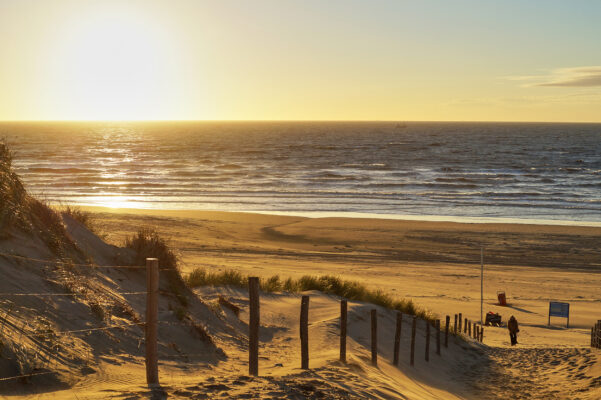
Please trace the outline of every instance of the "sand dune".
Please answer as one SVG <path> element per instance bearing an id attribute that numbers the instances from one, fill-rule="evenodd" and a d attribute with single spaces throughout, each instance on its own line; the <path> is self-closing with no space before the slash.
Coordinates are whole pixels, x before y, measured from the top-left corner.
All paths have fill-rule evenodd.
<path id="1" fill-rule="evenodd" d="M 349 301 L 348 364 L 338 362 L 339 298 L 315 292 L 303 293 L 311 296 L 309 317 L 310 371 L 300 370 L 299 320 L 300 294 L 278 293 L 261 295 L 260 377 L 247 377 L 248 295 L 244 289 L 203 287 L 195 290 L 196 303 L 189 309 L 191 317 L 204 324 L 216 347 L 212 350 L 198 345 L 192 333 L 177 327 L 172 298 L 161 299 L 161 319 L 171 320 L 176 325 L 164 324 L 159 328 L 160 390 L 146 388 L 143 353 L 136 343 L 118 337 L 119 345 L 101 344 L 108 339 L 99 336 L 94 355 L 93 371 L 85 374 L 71 372 L 70 388 L 56 387 L 50 392 L 31 394 L 31 385 L 45 383 L 32 378 L 29 386 L 10 392 L 24 398 L 219 398 L 448 399 L 545 398 L 595 399 L 601 397 L 601 362 L 599 351 L 588 348 L 590 325 L 599 318 L 598 288 L 600 283 L 598 242 L 601 232 L 600 228 L 514 225 L 463 224 L 370 220 L 316 219 L 236 213 L 180 212 L 145 212 L 96 210 L 97 223 L 110 243 L 119 245 L 125 236 L 144 226 L 152 226 L 168 238 L 181 255 L 184 274 L 199 266 L 214 270 L 234 269 L 250 275 L 292 277 L 308 274 L 331 274 L 358 281 L 400 297 L 410 298 L 442 317 L 460 312 L 472 321 L 479 320 L 479 246 L 485 243 L 486 263 L 484 309 L 500 312 L 505 320 L 514 313 L 521 326 L 518 348 L 510 348 L 506 328 L 485 327 L 484 344 L 453 337 L 440 356 L 435 354 L 435 344 L 431 343 L 430 362 L 425 362 L 424 321 L 418 323 L 415 367 L 409 366 L 409 315 L 404 318 L 399 367 L 391 365 L 395 314 L 378 306 L 379 367 L 370 365 L 369 312 L 374 305 Z M 70 222 L 70 234 L 98 263 L 111 263 L 121 249 L 105 244 L 82 227 Z M 144 280 L 124 272 L 104 272 L 96 277 L 120 290 L 144 291 Z M 549 299 L 571 302 L 572 310 L 569 329 L 558 319 L 548 328 L 546 313 Z M 11 242 L 11 251 L 18 250 L 30 256 L 48 257 L 19 240 Z M 496 306 L 496 290 L 506 290 L 511 307 Z M 241 308 L 239 317 L 218 302 L 221 295 Z M 137 313 L 143 313 L 144 302 L 129 302 Z M 17 265 L 0 258 L 1 267 L 16 270 Z"/>

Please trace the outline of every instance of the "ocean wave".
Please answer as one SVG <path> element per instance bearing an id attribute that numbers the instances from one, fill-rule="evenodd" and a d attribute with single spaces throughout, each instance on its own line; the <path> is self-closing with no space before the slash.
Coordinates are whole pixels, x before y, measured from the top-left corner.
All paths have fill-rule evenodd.
<path id="1" fill-rule="evenodd" d="M 271 209 L 329 209 L 397 212 L 401 210 L 439 214 L 441 209 L 468 215 L 487 213 L 501 216 L 519 212 L 514 209 L 538 210 L 549 217 L 580 209 L 578 203 L 598 209 L 601 192 L 600 125 L 574 125 L 578 135 L 570 135 L 571 126 L 519 124 L 415 123 L 401 131 L 386 123 L 304 123 L 174 124 L 146 125 L 140 129 L 134 124 L 109 129 L 92 124 L 62 125 L 52 136 L 38 126 L 2 127 L 16 156 L 14 164 L 27 186 L 37 193 L 52 193 L 58 199 L 83 198 L 108 194 L 134 196 L 137 201 L 151 202 L 158 196 L 168 204 L 175 204 L 184 197 L 186 204 L 200 204 L 221 199 L 242 209 L 251 204 Z"/>

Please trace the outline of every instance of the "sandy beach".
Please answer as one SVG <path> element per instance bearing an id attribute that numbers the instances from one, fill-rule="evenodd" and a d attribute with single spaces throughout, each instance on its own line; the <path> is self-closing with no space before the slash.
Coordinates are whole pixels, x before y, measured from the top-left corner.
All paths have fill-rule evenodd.
<path id="1" fill-rule="evenodd" d="M 513 314 L 524 327 L 521 344 L 525 346 L 549 345 L 566 346 L 586 346 L 590 327 L 598 318 L 598 288 L 601 282 L 601 228 L 591 227 L 515 224 L 468 224 L 445 222 L 403 221 L 375 219 L 309 218 L 256 214 L 195 211 L 161 211 L 90 208 L 95 214 L 108 242 L 118 244 L 140 227 L 153 227 L 166 237 L 179 252 L 183 273 L 189 272 L 197 266 L 215 270 L 234 269 L 246 274 L 267 277 L 278 274 L 281 278 L 325 274 L 338 275 L 346 279 L 357 280 L 399 296 L 411 299 L 441 316 L 460 313 L 474 321 L 480 320 L 480 247 L 484 247 L 484 313 L 490 311 L 499 312 L 505 320 Z M 552 330 L 547 327 L 548 301 L 571 302 L 570 329 L 565 329 L 565 319 L 552 319 Z M 487 343 L 497 345 L 509 344 L 504 330 L 491 329 L 487 334 Z M 510 307 L 498 307 L 497 291 L 505 291 Z"/>
<path id="2" fill-rule="evenodd" d="M 131 325 L 120 333 L 69 339 L 82 372 L 61 367 L 62 386 L 50 386 L 34 376 L 28 386 L 8 386 L 3 393 L 24 398 L 131 398 L 200 398 L 233 399 L 251 398 L 414 399 L 487 399 L 508 398 L 597 399 L 601 391 L 601 358 L 598 350 L 590 349 L 590 328 L 599 316 L 598 288 L 601 283 L 600 227 L 511 224 L 478 224 L 350 218 L 313 218 L 244 213 L 90 208 L 94 230 L 108 245 L 75 221 L 64 216 L 69 236 L 101 267 L 92 275 L 81 268 L 83 286 L 113 296 L 127 315 L 109 315 L 107 324 L 126 324 L 144 314 L 144 297 L 120 298 L 122 292 L 144 293 L 144 271 L 111 269 L 126 239 L 142 228 L 154 228 L 178 254 L 183 276 L 200 267 L 212 272 L 234 270 L 248 276 L 294 278 L 304 275 L 332 275 L 355 281 L 398 298 L 410 299 L 442 320 L 457 313 L 476 323 L 480 318 L 480 248 L 484 248 L 484 312 L 499 312 L 505 322 L 513 314 L 520 323 L 519 346 L 511 348 L 506 327 L 485 327 L 483 344 L 471 338 L 450 337 L 449 345 L 436 355 L 433 333 L 427 362 L 424 358 L 426 322 L 417 320 L 415 366 L 409 365 L 411 316 L 404 314 L 399 367 L 392 365 L 396 312 L 367 303 L 349 300 L 348 363 L 338 361 L 340 298 L 315 291 L 299 293 L 261 293 L 260 377 L 248 377 L 248 291 L 240 288 L 206 286 L 192 289 L 185 302 L 191 325 L 181 326 L 181 316 L 177 318 L 178 298 L 170 294 L 169 280 L 162 280 L 159 307 L 159 365 L 161 390 L 147 388 L 144 380 L 143 328 Z M 45 308 L 64 330 L 95 325 L 84 305 L 94 298 L 88 295 L 75 308 L 67 303 L 22 303 L 33 309 Z M 299 315 L 300 295 L 310 295 L 309 328 L 310 370 L 300 369 Z M 9 237 L 0 250 L 28 257 L 48 258 L 45 248 Z M 570 328 L 564 319 L 555 318 L 547 325 L 548 301 L 570 302 Z M 378 367 L 370 363 L 370 312 L 378 310 Z M 77 271 L 45 268 L 42 275 L 18 290 L 40 291 L 51 274 Z M 4 257 L 0 264 L 11 275 L 28 262 Z M 497 291 L 506 291 L 508 307 L 497 305 Z M 12 278 L 1 286 L 5 292 L 14 291 Z M 222 303 L 223 298 L 240 310 L 236 313 Z M 194 329 L 199 323 L 203 327 L 200 339 Z M 15 318 L 8 322 L 19 332 Z M 31 394 L 31 387 L 46 388 Z"/>
<path id="3" fill-rule="evenodd" d="M 261 277 L 278 275 L 282 278 L 328 274 L 358 281 L 400 297 L 410 299 L 441 317 L 458 313 L 473 321 L 480 320 L 480 246 L 484 247 L 484 313 L 491 311 L 500 313 L 505 321 L 513 314 L 520 323 L 519 347 L 511 348 L 506 328 L 485 327 L 484 341 L 487 359 L 495 365 L 488 369 L 477 363 L 469 366 L 481 372 L 464 371 L 457 387 L 450 383 L 447 372 L 437 378 L 427 374 L 416 379 L 433 390 L 442 390 L 442 394 L 414 394 L 408 398 L 482 398 L 519 391 L 536 398 L 595 398 L 599 393 L 599 354 L 589 348 L 590 328 L 599 317 L 598 289 L 601 283 L 600 246 L 601 228 L 589 227 L 513 224 L 470 224 L 438 222 L 332 218 L 310 218 L 243 213 L 192 211 L 156 211 L 92 208 L 98 225 L 108 242 L 117 244 L 141 227 L 152 227 L 169 239 L 181 258 L 181 267 L 184 274 L 199 266 L 215 271 L 230 269 Z M 261 307 L 281 317 L 276 325 L 287 327 L 282 344 L 295 337 L 294 331 L 298 298 L 276 300 L 271 297 Z M 570 327 L 563 318 L 553 318 L 548 327 L 548 301 L 570 302 Z M 328 321 L 333 326 L 323 327 L 335 343 L 337 303 L 326 297 L 317 303 L 331 303 L 321 321 Z M 330 351 L 321 353 L 317 365 L 326 366 L 336 359 L 336 345 Z M 407 376 L 393 378 L 391 388 L 404 394 Z M 504 390 L 484 395 L 487 380 L 503 386 Z M 558 391 L 548 390 L 546 382 L 552 378 L 560 381 L 564 388 Z M 504 308 L 497 304 L 497 291 L 505 291 L 509 306 Z M 278 340 L 276 334 L 269 346 L 271 359 L 277 358 Z M 201 298 L 215 299 L 217 295 L 214 291 L 200 289 Z M 299 356 L 297 350 L 285 352 L 292 366 Z M 239 291 L 233 297 L 242 301 L 247 294 Z M 357 353 L 368 353 L 366 341 L 364 347 L 358 346 Z M 387 325 L 390 335 L 394 325 L 391 317 Z"/>

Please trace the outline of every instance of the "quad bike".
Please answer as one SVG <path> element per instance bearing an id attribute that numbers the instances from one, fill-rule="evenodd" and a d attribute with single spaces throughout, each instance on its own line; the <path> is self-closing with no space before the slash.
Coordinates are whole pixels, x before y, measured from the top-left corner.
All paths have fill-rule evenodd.
<path id="1" fill-rule="evenodd" d="M 493 326 L 502 326 L 502 318 L 500 314 L 492 312 L 488 312 L 486 315 L 485 321 L 485 325 L 488 326 L 492 325 Z"/>

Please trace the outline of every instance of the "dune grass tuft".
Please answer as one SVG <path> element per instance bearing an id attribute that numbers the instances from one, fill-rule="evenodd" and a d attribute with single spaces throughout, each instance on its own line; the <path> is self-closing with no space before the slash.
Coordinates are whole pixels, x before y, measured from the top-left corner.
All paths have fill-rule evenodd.
<path id="1" fill-rule="evenodd" d="M 44 202 L 30 196 L 25 189 L 19 177 L 15 172 L 12 166 L 13 155 L 6 144 L 0 141 L 0 232 L 8 228 L 13 227 L 29 233 L 37 233 L 55 254 L 62 257 L 70 250 L 76 250 L 74 243 L 67 234 L 61 216 Z"/>
<path id="2" fill-rule="evenodd" d="M 149 228 L 144 228 L 139 230 L 136 234 L 125 238 L 124 247 L 134 250 L 136 255 L 135 260 L 135 265 L 146 265 L 146 258 L 155 258 L 159 259 L 161 268 L 167 268 L 177 270 L 178 266 L 178 257 L 171 249 L 166 239 L 162 238 L 156 230 Z"/>
<path id="3" fill-rule="evenodd" d="M 428 310 L 418 307 L 409 299 L 398 299 L 380 289 L 371 289 L 359 282 L 346 280 L 330 275 L 317 276 L 305 275 L 298 279 L 288 278 L 282 281 L 277 274 L 268 278 L 260 278 L 260 288 L 265 292 L 276 292 L 283 291 L 295 293 L 310 290 L 318 291 L 352 300 L 375 304 L 389 309 L 396 310 L 428 320 L 433 320 L 434 316 Z M 189 287 L 212 286 L 232 286 L 246 288 L 248 284 L 248 276 L 244 276 L 239 271 L 227 270 L 219 272 L 212 272 L 202 268 L 195 268 L 184 280 Z"/>
<path id="4" fill-rule="evenodd" d="M 85 211 L 78 207 L 70 205 L 67 205 L 61 208 L 61 212 L 63 215 L 67 215 L 84 226 L 90 231 L 98 235 L 99 231 L 98 227 L 91 212 Z"/>
<path id="5" fill-rule="evenodd" d="M 7 226 L 16 225 L 20 227 L 25 227 L 28 223 L 24 207 L 27 203 L 28 197 L 25 189 L 17 174 L 13 171 L 12 164 L 13 157 L 12 153 L 6 144 L 0 141 L 0 229 Z"/>

